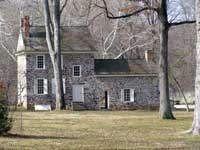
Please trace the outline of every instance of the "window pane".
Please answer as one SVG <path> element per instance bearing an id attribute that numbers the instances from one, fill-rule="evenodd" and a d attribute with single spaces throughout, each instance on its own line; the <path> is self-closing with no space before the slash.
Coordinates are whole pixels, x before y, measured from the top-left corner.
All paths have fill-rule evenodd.
<path id="1" fill-rule="evenodd" d="M 130 89 L 124 89 L 124 101 L 130 101 Z"/>
<path id="2" fill-rule="evenodd" d="M 37 83 L 38 87 L 37 90 L 38 88 L 38 94 L 44 94 L 44 80 L 42 79 L 38 79 L 38 85 Z"/>
<path id="3" fill-rule="evenodd" d="M 78 77 L 80 76 L 80 66 L 74 66 L 73 70 L 74 72 L 73 71 L 73 76 Z"/>
<path id="4" fill-rule="evenodd" d="M 43 69 L 44 67 L 44 56 L 37 56 L 37 68 L 39 68 Z"/>

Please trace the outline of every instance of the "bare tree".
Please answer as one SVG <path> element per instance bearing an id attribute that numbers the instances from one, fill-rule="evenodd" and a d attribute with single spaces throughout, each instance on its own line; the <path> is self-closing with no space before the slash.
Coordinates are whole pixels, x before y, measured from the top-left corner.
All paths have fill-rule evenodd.
<path id="1" fill-rule="evenodd" d="M 194 116 L 192 126 L 190 130 L 188 132 L 193 134 L 194 135 L 200 135 L 200 1 L 198 0 L 196 0 L 196 27 L 197 25 L 196 29 L 197 35 L 196 52 L 197 53 L 196 56 L 196 71 L 195 88 L 195 105 Z"/>
<path id="2" fill-rule="evenodd" d="M 129 13 L 118 16 L 114 16 L 108 9 L 108 6 L 105 0 L 103 0 L 103 2 L 104 6 L 99 6 L 99 7 L 104 9 L 108 18 L 111 19 L 116 19 L 125 18 L 142 13 L 149 10 L 154 11 L 157 13 L 159 21 L 160 39 L 160 43 L 159 64 L 159 80 L 160 100 L 160 110 L 159 115 L 160 113 L 160 118 L 165 119 L 174 119 L 174 117 L 171 108 L 169 96 L 169 88 L 168 69 L 168 32 L 171 26 L 180 25 L 188 23 L 193 23 L 196 21 L 187 21 L 173 22 L 169 22 L 168 17 L 168 4 L 166 0 L 155 0 L 153 6 L 151 0 L 139 0 L 139 1 L 144 4 L 139 6 L 133 4 L 135 7 L 134 11 L 133 11 Z"/>
<path id="3" fill-rule="evenodd" d="M 16 57 L 15 57 L 17 41 L 17 36 L 16 36 L 19 31 L 20 25 L 20 21 L 24 14 L 32 16 L 31 17 L 31 21 L 38 22 L 42 21 L 41 20 L 41 16 L 40 6 L 39 0 L 8 0 L 1 2 L 4 7 L 3 6 L 0 10 L 0 48 L 3 50 L 16 62 Z M 34 15 L 34 16 L 32 15 L 33 13 Z"/>
<path id="4" fill-rule="evenodd" d="M 62 74 L 61 63 L 61 50 L 60 23 L 60 16 L 63 9 L 60 9 L 60 1 L 58 0 L 52 0 L 51 3 L 52 7 L 50 7 L 49 2 L 48 0 L 43 0 L 44 14 L 45 23 L 46 35 L 46 39 L 53 67 L 55 80 L 56 101 L 56 109 L 58 110 L 67 108 L 65 106 L 65 104 L 63 88 Z"/>

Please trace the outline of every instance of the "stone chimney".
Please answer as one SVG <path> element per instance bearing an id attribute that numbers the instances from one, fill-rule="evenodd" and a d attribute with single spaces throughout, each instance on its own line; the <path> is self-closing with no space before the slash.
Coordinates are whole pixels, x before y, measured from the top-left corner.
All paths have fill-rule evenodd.
<path id="1" fill-rule="evenodd" d="M 29 16 L 23 16 L 25 17 L 21 19 L 21 27 L 22 31 L 26 37 L 29 37 L 30 35 L 30 20 Z"/>
<path id="2" fill-rule="evenodd" d="M 146 50 L 144 56 L 144 57 L 146 61 L 146 62 L 153 61 L 154 58 L 154 54 L 153 50 Z"/>

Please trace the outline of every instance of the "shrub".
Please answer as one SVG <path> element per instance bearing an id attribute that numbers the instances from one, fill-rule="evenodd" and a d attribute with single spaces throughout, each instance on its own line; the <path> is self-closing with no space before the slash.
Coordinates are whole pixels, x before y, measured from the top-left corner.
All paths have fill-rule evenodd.
<path id="1" fill-rule="evenodd" d="M 8 101 L 6 97 L 6 94 L 1 92 L 0 95 L 0 135 L 6 134 L 12 127 L 12 118 L 9 117 L 9 110 Z"/>

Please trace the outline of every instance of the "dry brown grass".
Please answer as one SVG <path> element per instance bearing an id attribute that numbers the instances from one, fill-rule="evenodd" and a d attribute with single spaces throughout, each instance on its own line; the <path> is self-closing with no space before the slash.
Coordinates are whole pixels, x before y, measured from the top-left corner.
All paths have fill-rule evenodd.
<path id="1" fill-rule="evenodd" d="M 128 149 L 195 149 L 200 150 L 200 138 L 185 134 L 180 133 L 189 128 L 192 121 L 192 113 L 182 112 L 176 112 L 175 115 L 177 119 L 175 120 L 158 120 L 158 112 L 130 111 L 115 111 L 111 112 L 107 111 L 97 112 L 78 112 L 64 111 L 62 112 L 23 112 L 23 126 L 24 130 L 20 132 L 20 113 L 16 111 L 13 115 L 15 119 L 14 126 L 10 135 L 4 137 L 0 137 L 0 149 L 27 149 L 27 150 L 31 149 L 35 150 L 40 149 L 44 149 L 48 150 L 52 149 L 81 150 Z"/>

